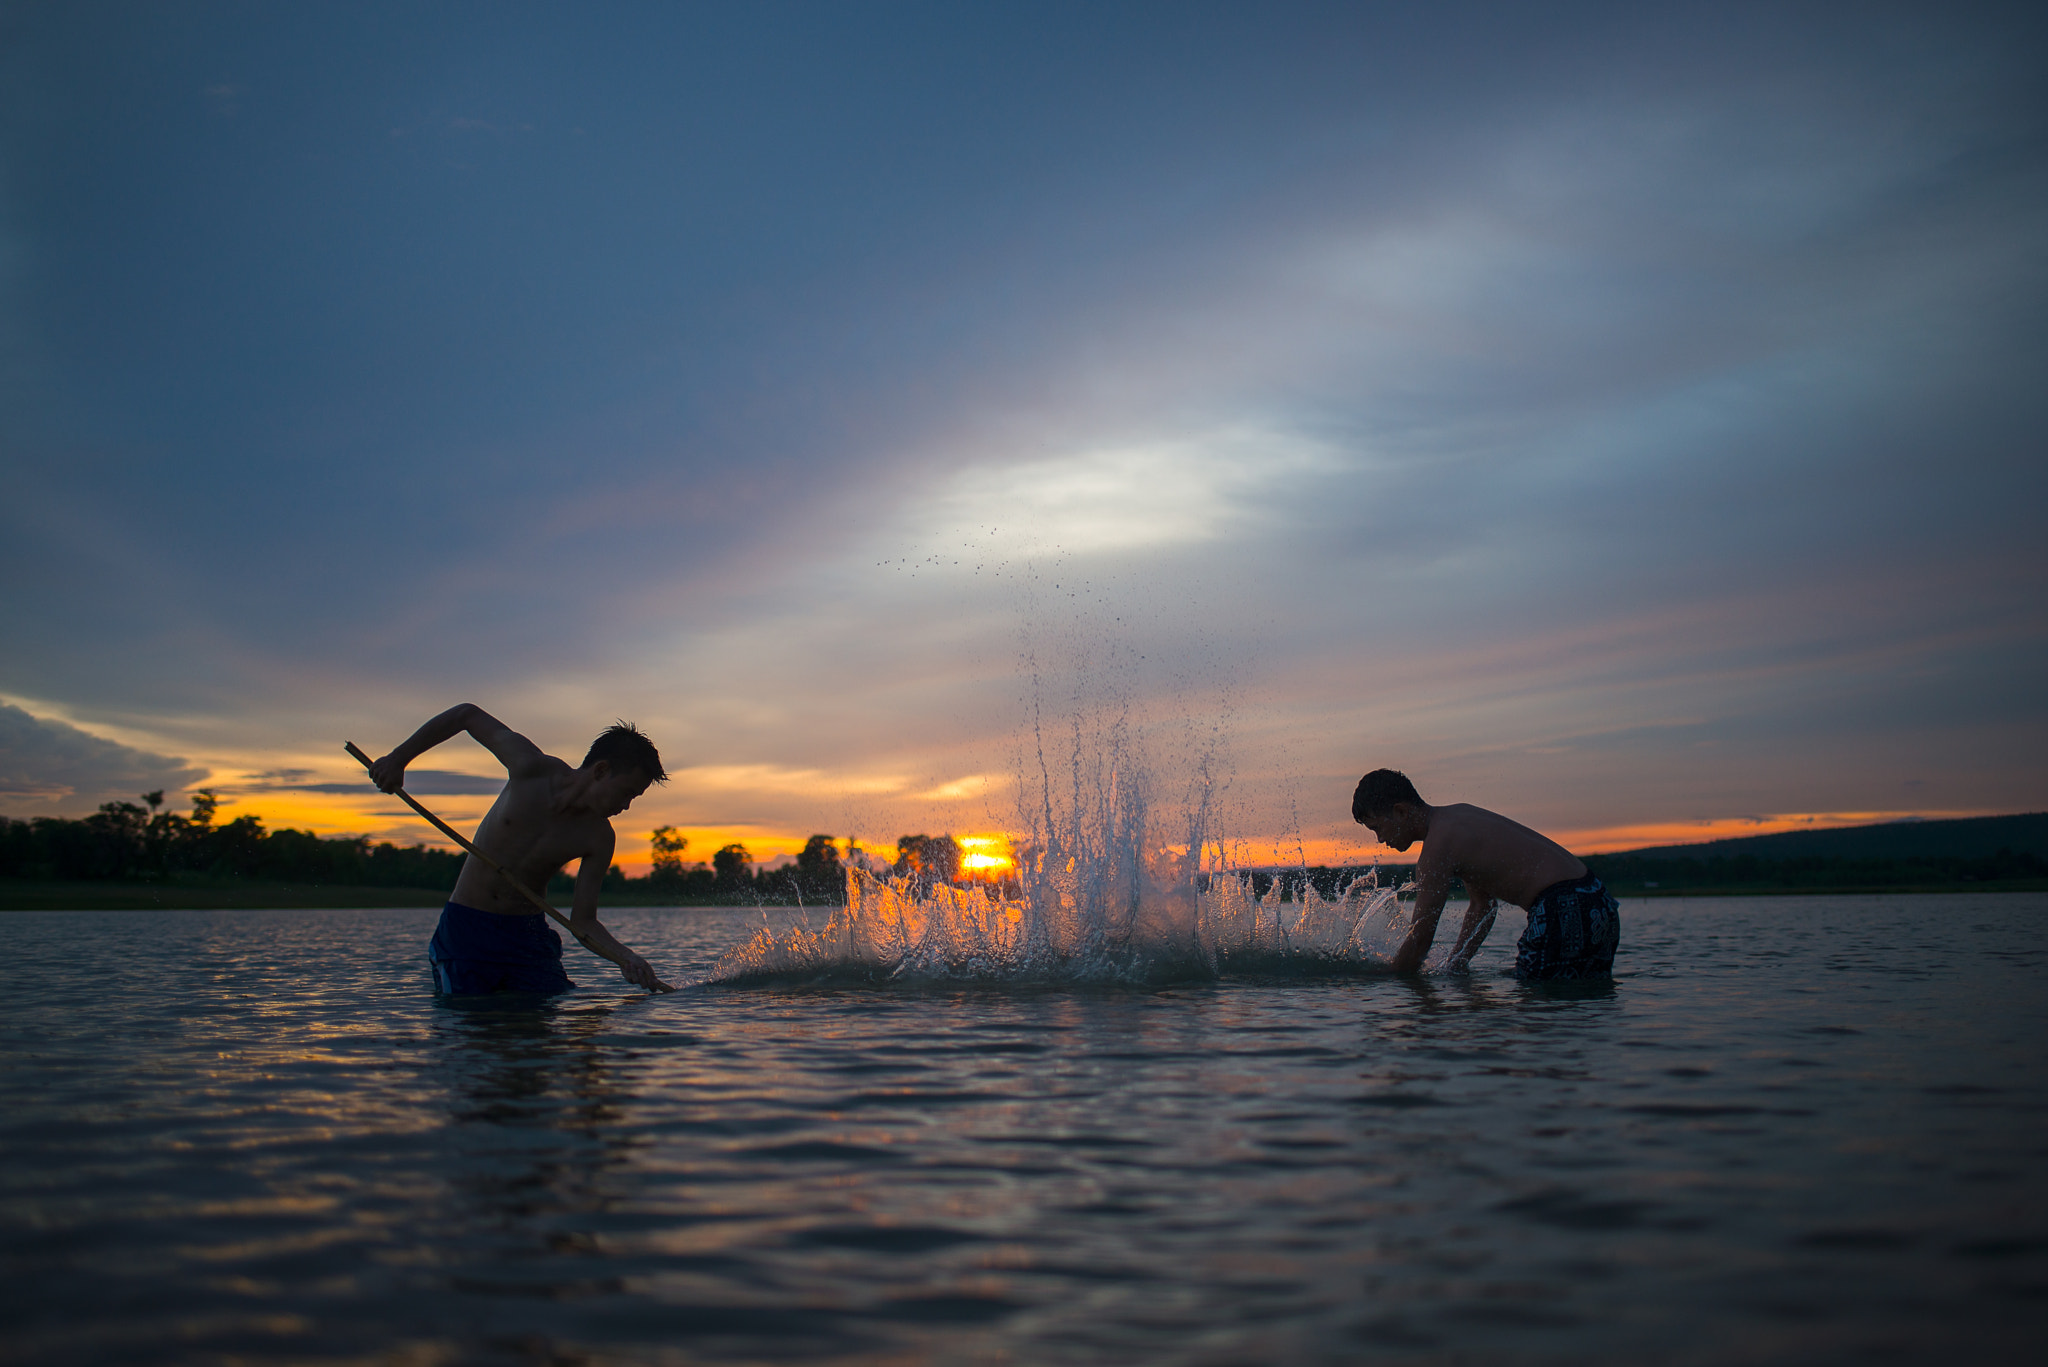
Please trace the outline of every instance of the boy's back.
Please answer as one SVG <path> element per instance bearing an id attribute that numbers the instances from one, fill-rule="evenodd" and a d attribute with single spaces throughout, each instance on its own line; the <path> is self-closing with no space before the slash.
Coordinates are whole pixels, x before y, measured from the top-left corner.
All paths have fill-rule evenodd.
<path id="1" fill-rule="evenodd" d="M 1430 872 L 1459 879 L 1472 891 L 1484 890 L 1489 897 L 1526 909 L 1547 886 L 1586 875 L 1586 864 L 1549 838 L 1498 813 L 1462 802 L 1433 808 L 1422 862 L 1418 867 L 1418 886 Z"/>

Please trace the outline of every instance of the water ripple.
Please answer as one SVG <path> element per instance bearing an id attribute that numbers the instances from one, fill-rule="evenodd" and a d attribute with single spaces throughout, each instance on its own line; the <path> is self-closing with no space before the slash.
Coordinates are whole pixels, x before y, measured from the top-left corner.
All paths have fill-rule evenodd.
<path id="1" fill-rule="evenodd" d="M 0 1267 L 7 1361 L 516 1363 L 813 1360 L 1279 1361 L 1801 1361 L 1886 1351 L 2010 1359 L 2037 1335 L 2048 1261 L 2037 1044 L 2048 1010 L 2023 947 L 2038 939 L 2048 898 L 2009 896 L 1638 904 L 1624 909 L 1623 977 L 1600 992 L 1545 993 L 1504 978 L 1509 948 L 1491 946 L 1468 978 L 1218 976 L 1176 984 L 1029 986 L 936 981 L 698 988 L 659 998 L 625 994 L 579 963 L 579 991 L 543 1007 L 452 1009 L 427 997 L 421 950 L 432 916 L 409 912 L 14 914 L 6 918 L 18 983 L 0 1027 Z M 740 913 L 620 912 L 618 930 L 665 967 L 702 978 L 747 933 Z"/>

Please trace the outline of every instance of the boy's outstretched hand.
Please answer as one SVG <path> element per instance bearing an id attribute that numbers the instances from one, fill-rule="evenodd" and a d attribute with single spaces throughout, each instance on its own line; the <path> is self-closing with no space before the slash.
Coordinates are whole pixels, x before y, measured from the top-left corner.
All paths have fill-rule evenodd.
<path id="1" fill-rule="evenodd" d="M 587 948 L 616 964 L 626 980 L 651 992 L 667 992 L 675 990 L 659 978 L 649 963 L 638 954 L 621 943 L 596 919 L 579 917 L 572 920 L 571 926 L 579 941 Z"/>
<path id="2" fill-rule="evenodd" d="M 672 986 L 660 980 L 650 965 L 636 953 L 627 950 L 625 959 L 619 964 L 622 975 L 629 981 L 651 992 L 669 992 L 674 990 Z"/>

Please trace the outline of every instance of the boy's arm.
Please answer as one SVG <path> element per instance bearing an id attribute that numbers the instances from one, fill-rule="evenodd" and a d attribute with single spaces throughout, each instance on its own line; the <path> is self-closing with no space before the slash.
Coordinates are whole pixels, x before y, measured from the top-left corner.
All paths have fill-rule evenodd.
<path id="1" fill-rule="evenodd" d="M 1420 968 L 1429 950 L 1448 895 L 1450 875 L 1446 860 L 1433 860 L 1426 844 L 1417 871 L 1417 894 L 1410 933 L 1390 961 L 1393 968 L 1401 972 L 1413 972 Z"/>
<path id="2" fill-rule="evenodd" d="M 572 931 L 587 948 L 617 964 L 626 979 L 650 991 L 669 991 L 674 989 L 659 979 L 652 968 L 642 957 L 619 942 L 597 919 L 599 894 L 615 848 L 615 838 L 607 824 L 606 833 L 597 846 L 585 852 L 579 866 L 570 921 Z"/>
<path id="3" fill-rule="evenodd" d="M 421 754 L 466 730 L 500 760 L 512 778 L 528 777 L 542 769 L 547 757 L 529 740 L 472 703 L 462 703 L 429 720 L 397 748 L 371 765 L 370 773 L 375 785 L 388 793 L 402 786 L 406 767 Z"/>
<path id="4" fill-rule="evenodd" d="M 1493 925 L 1497 911 L 1497 903 L 1493 897 L 1474 890 L 1459 935 L 1446 966 L 1449 971 L 1459 973 L 1467 971 L 1472 957 L 1481 946 Z"/>

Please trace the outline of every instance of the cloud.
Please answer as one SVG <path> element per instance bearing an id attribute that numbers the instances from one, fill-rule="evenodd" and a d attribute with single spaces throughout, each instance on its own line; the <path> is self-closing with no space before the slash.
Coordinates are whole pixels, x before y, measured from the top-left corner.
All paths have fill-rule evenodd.
<path id="1" fill-rule="evenodd" d="M 1003 809 L 1011 763 L 1030 655 L 1046 702 L 1236 694 L 1241 793 L 1278 795 L 1241 824 L 1265 833 L 1332 814 L 1374 756 L 1556 829 L 1902 805 L 2040 806 L 2047 740 L 2034 699 L 2048 662 L 2038 541 L 2044 128 L 2030 43 L 1979 15 L 1854 27 L 1773 17 L 1517 14 L 1389 27 L 1363 6 L 1341 21 L 1193 18 L 1166 59 L 1148 22 L 1036 19 L 993 44 L 982 19 L 917 20 L 918 42 L 867 16 L 798 57 L 740 18 L 728 45 L 562 37 L 564 20 L 509 23 L 493 41 L 533 55 L 488 81 L 436 57 L 365 85 L 345 10 L 250 23 L 246 63 L 166 54 L 183 93 L 256 69 L 277 138 L 245 143 L 167 115 L 102 121 L 123 63 L 24 47 L 1 76 L 40 81 L 53 116 L 0 127 L 0 290 L 0 400 L 11 445 L 0 567 L 38 590 L 0 604 L 0 687 L 86 718 L 132 718 L 143 737 L 276 793 L 374 801 L 332 741 L 398 735 L 467 696 L 570 759 L 611 716 L 638 717 L 686 764 L 635 813 L 678 823 L 737 813 L 787 831 L 936 829 Z M 487 795 L 495 781 L 417 770 L 417 790 Z M 151 51 L 144 27 L 76 47 Z M 135 192 L 95 199 L 77 164 Z M 450 179 L 428 143 L 476 164 Z M 676 52 L 718 55 L 680 80 Z"/>
<path id="2" fill-rule="evenodd" d="M 261 773 L 240 784 L 222 786 L 221 792 L 231 794 L 286 792 L 329 794 L 363 794 L 377 791 L 367 778 L 357 782 L 306 782 L 312 771 L 304 769 L 285 769 Z M 504 788 L 504 777 L 481 776 L 431 769 L 408 769 L 405 782 L 406 790 L 416 796 L 495 796 Z"/>
<path id="3" fill-rule="evenodd" d="M 160 789 L 175 792 L 205 781 L 208 772 L 177 758 L 160 755 L 99 737 L 62 721 L 38 717 L 10 704 L 0 704 L 0 804 L 23 814 L 76 814 L 113 799 L 131 800 L 142 792 Z"/>
<path id="4" fill-rule="evenodd" d="M 1043 546 L 1077 554 L 1130 551 L 1217 540 L 1243 529 L 1263 511 L 1262 500 L 1291 481 L 1335 467 L 1335 454 L 1301 434 L 1234 426 L 1192 436 L 1106 446 L 1048 458 L 974 467 L 960 473 L 920 514 L 930 527 L 1008 528 Z"/>
<path id="5" fill-rule="evenodd" d="M 970 775 L 938 786 L 918 795 L 919 799 L 938 802 L 950 802 L 984 796 L 1001 787 L 1007 780 L 1001 775 L 983 773 Z"/>
<path id="6" fill-rule="evenodd" d="M 531 123 L 505 124 L 478 118 L 457 116 L 446 120 L 446 127 L 454 132 L 529 133 L 535 131 Z"/>
<path id="7" fill-rule="evenodd" d="M 700 791 L 717 793 L 782 794 L 886 794 L 900 791 L 907 782 L 900 776 L 871 773 L 830 773 L 817 769 L 794 769 L 765 764 L 740 765 L 700 765 L 678 769 L 670 779 L 678 791 Z"/>

